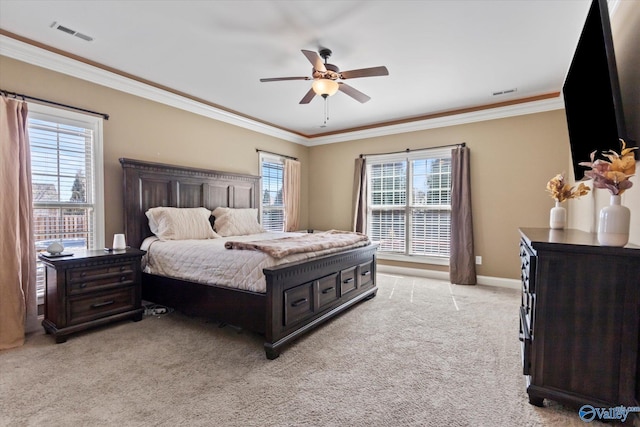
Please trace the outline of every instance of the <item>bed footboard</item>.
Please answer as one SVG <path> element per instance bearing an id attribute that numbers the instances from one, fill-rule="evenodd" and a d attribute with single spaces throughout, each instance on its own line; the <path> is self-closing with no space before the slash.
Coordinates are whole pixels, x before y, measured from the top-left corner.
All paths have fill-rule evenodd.
<path id="1" fill-rule="evenodd" d="M 275 268 L 264 269 L 267 285 L 267 306 L 264 348 L 268 359 L 274 359 L 279 356 L 281 347 L 308 331 L 337 315 L 360 301 L 373 297 L 377 294 L 376 277 L 376 247 L 372 245 L 312 260 L 288 264 Z"/>

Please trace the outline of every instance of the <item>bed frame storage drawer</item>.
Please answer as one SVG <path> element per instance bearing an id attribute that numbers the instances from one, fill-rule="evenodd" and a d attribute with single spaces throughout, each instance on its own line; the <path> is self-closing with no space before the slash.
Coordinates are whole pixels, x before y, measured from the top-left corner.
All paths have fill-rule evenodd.
<path id="1" fill-rule="evenodd" d="M 359 287 L 363 287 L 372 286 L 374 283 L 374 276 L 375 272 L 374 270 L 373 261 L 362 264 L 360 264 L 357 269 L 358 273 Z"/>
<path id="2" fill-rule="evenodd" d="M 317 308 L 321 309 L 333 303 L 339 299 L 338 288 L 338 273 L 335 273 L 315 281 L 315 291 L 317 303 Z"/>
<path id="3" fill-rule="evenodd" d="M 313 315 L 314 313 L 314 291 L 313 281 L 285 291 L 284 294 L 284 325 L 287 326 L 293 324 Z"/>
<path id="4" fill-rule="evenodd" d="M 356 289 L 357 289 L 357 266 L 356 266 L 340 271 L 340 290 L 341 296 L 346 294 Z"/>

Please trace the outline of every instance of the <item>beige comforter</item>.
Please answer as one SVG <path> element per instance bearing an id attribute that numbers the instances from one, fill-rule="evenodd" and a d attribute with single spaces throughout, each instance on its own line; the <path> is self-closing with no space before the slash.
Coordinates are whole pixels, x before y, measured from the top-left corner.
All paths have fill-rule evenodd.
<path id="1" fill-rule="evenodd" d="M 270 240 L 248 241 L 228 241 L 224 244 L 226 249 L 251 250 L 261 251 L 276 259 L 280 259 L 293 254 L 311 252 L 316 252 L 329 249 L 354 248 L 368 245 L 370 241 L 367 235 L 359 233 L 335 230 L 331 230 L 323 232 L 304 234 L 291 237 Z"/>

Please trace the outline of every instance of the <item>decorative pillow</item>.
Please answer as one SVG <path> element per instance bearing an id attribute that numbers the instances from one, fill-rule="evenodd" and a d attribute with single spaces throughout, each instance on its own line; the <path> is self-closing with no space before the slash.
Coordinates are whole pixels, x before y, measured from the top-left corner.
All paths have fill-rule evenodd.
<path id="1" fill-rule="evenodd" d="M 212 212 L 203 207 L 195 208 L 156 207 L 149 209 L 146 213 L 151 231 L 161 240 L 211 239 L 212 238 L 219 238 L 220 236 L 214 232 L 209 221 Z"/>
<path id="2" fill-rule="evenodd" d="M 258 209 L 250 208 L 239 209 L 219 207 L 213 211 L 213 216 L 215 217 L 214 228 L 217 233 L 222 237 L 233 236 L 237 236 L 262 233 L 266 231 L 258 222 Z"/>

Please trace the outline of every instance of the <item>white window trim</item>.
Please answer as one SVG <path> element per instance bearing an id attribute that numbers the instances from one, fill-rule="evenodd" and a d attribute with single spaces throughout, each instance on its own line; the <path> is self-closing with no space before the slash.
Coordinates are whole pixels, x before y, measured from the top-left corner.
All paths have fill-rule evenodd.
<path id="1" fill-rule="evenodd" d="M 393 261 L 438 265 L 446 266 L 450 266 L 450 257 L 443 257 L 424 255 L 415 255 L 386 252 L 377 251 L 376 257 L 379 259 Z M 408 161 L 425 158 L 424 150 L 375 155 L 366 156 L 367 166 L 386 163 L 397 161 Z M 438 158 L 439 157 L 451 157 L 451 148 L 435 148 L 429 149 L 429 153 L 428 157 Z M 409 201 L 409 193 L 407 198 Z M 370 206 L 367 211 L 370 211 Z"/>
<path id="2" fill-rule="evenodd" d="M 103 118 L 39 104 L 29 103 L 28 108 L 30 117 L 55 122 L 86 128 L 93 129 L 94 157 L 93 171 L 95 184 L 95 201 L 94 205 L 95 213 L 94 247 L 89 249 L 98 249 L 105 246 L 105 226 L 104 203 L 104 168 L 103 145 Z"/>
<path id="3" fill-rule="evenodd" d="M 259 152 L 259 161 L 258 168 L 260 176 L 260 196 L 259 213 L 258 211 L 260 223 L 262 223 L 263 209 L 262 197 L 263 193 L 263 188 L 262 165 L 263 161 L 270 161 L 282 163 L 284 165 L 285 158 L 281 156 L 275 154 L 264 152 Z"/>
<path id="4" fill-rule="evenodd" d="M 439 257 L 423 255 L 412 255 L 395 253 L 383 252 L 378 251 L 375 256 L 379 259 L 393 261 L 406 262 L 426 264 L 435 265 L 441 265 L 446 266 L 450 265 L 450 257 Z"/>

